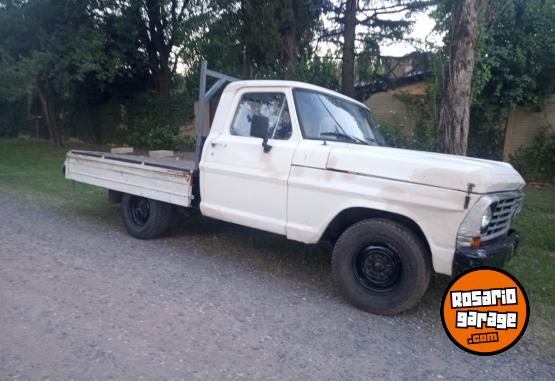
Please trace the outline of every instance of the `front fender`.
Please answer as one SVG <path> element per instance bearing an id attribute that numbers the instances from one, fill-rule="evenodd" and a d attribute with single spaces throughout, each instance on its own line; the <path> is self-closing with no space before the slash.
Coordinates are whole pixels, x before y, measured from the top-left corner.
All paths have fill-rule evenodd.
<path id="1" fill-rule="evenodd" d="M 307 243 L 314 243 L 319 241 L 329 225 L 342 211 L 352 208 L 363 208 L 397 214 L 413 221 L 422 231 L 429 245 L 432 256 L 433 265 L 436 272 L 450 275 L 455 248 L 457 231 L 467 211 L 464 207 L 466 193 L 447 189 L 381 178 L 320 169 L 294 166 L 289 177 L 288 190 L 287 236 L 291 239 Z M 477 197 L 471 196 L 470 206 L 476 201 Z"/>

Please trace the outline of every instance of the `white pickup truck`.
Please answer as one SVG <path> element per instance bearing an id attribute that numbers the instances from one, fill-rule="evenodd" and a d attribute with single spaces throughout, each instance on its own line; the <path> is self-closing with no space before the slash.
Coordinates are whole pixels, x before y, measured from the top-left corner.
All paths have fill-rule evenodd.
<path id="1" fill-rule="evenodd" d="M 201 69 L 200 103 L 196 158 L 189 161 L 71 150 L 67 155 L 65 163 L 65 178 L 107 188 L 112 202 L 120 202 L 125 226 L 132 236 L 142 239 L 153 238 L 163 233 L 167 226 L 174 206 L 198 209 L 205 216 L 283 235 L 292 240 L 312 244 L 329 239 L 334 245 L 332 256 L 333 274 L 345 298 L 366 311 L 382 314 L 395 314 L 413 307 L 427 290 L 432 272 L 450 275 L 467 268 L 483 265 L 502 266 L 514 253 L 520 237 L 511 228 L 513 217 L 521 209 L 523 178 L 507 163 L 386 147 L 366 105 L 324 88 L 300 82 L 267 80 L 239 81 L 208 69 L 204 62 Z M 221 95 L 209 132 L 205 132 L 204 116 L 208 100 L 222 88 Z M 217 81 L 207 90 L 207 77 L 215 77 Z"/>

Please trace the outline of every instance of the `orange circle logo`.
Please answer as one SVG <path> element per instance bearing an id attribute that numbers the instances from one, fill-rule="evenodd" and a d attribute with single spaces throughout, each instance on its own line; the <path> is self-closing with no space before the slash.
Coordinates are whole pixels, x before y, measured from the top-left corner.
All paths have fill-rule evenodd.
<path id="1" fill-rule="evenodd" d="M 503 352 L 511 347 L 521 338 L 525 331 L 529 320 L 529 305 L 527 296 L 522 286 L 512 275 L 505 271 L 488 267 L 480 267 L 465 272 L 457 276 L 448 286 L 443 296 L 441 310 L 442 324 L 449 338 L 460 348 L 470 353 L 478 355 L 492 355 Z"/>

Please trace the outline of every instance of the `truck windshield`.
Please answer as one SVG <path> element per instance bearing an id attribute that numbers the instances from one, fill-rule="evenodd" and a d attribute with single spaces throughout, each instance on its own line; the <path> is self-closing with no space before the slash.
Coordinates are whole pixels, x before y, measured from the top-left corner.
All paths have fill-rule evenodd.
<path id="1" fill-rule="evenodd" d="M 375 145 L 385 145 L 382 137 L 368 110 L 356 104 L 337 97 L 309 90 L 295 89 L 294 96 L 300 126 L 305 139 L 347 142 L 356 144 Z"/>

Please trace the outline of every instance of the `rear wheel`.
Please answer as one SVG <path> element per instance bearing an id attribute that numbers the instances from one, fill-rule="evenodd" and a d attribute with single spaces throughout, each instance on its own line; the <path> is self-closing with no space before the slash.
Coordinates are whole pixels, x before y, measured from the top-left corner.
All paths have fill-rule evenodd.
<path id="1" fill-rule="evenodd" d="M 166 230 L 170 221 L 172 213 L 172 205 L 158 201 L 138 196 L 127 194 L 122 195 L 121 205 L 122 215 L 124 224 L 129 234 L 136 238 L 143 239 L 148 239 L 157 237 L 163 234 Z"/>
<path id="2" fill-rule="evenodd" d="M 432 269 L 430 257 L 423 242 L 412 230 L 397 222 L 385 219 L 367 219 L 359 222 L 346 229 L 335 244 L 332 256 L 332 265 L 334 276 L 345 298 L 357 307 L 372 313 L 392 315 L 414 307 L 428 288 Z"/>

